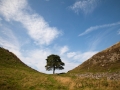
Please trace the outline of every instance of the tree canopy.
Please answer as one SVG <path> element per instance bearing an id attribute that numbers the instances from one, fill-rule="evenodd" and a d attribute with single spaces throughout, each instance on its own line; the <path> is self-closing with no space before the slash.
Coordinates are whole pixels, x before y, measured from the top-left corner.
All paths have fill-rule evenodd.
<path id="1" fill-rule="evenodd" d="M 49 55 L 46 60 L 47 64 L 46 67 L 45 65 L 46 70 L 51 71 L 49 70 L 53 70 L 53 74 L 54 74 L 56 69 L 61 70 L 65 68 L 63 66 L 65 65 L 61 60 L 59 56 L 57 55 L 51 54 L 53 55 Z"/>

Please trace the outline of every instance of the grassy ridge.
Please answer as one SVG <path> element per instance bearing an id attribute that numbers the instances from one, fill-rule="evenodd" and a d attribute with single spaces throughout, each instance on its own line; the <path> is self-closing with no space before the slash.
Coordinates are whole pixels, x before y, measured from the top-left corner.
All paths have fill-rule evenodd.
<path id="1" fill-rule="evenodd" d="M 27 66 L 23 63 L 12 53 L 7 50 L 6 50 L 2 48 L 0 48 L 0 90 L 57 90 L 59 88 L 63 89 L 67 89 L 67 87 L 61 85 L 61 83 L 57 82 L 57 80 L 53 78 L 55 77 L 52 75 L 48 75 L 41 73 L 38 72 L 34 70 Z"/>
<path id="2" fill-rule="evenodd" d="M 34 70 L 27 66 L 23 63 L 12 53 L 7 50 L 0 48 L 0 90 L 120 90 L 120 81 L 118 80 L 108 80 L 105 78 L 96 79 L 94 78 L 81 77 L 78 75 L 73 74 L 69 73 L 60 75 L 49 75 L 38 72 Z"/>
<path id="3" fill-rule="evenodd" d="M 100 52 L 96 54 L 89 59 L 84 62 L 80 65 L 74 69 L 69 72 L 74 73 L 81 73 L 86 72 L 84 73 L 89 72 L 95 73 L 98 72 L 119 72 L 120 70 L 120 42 L 114 45 L 109 48 L 107 48 L 107 49 Z"/>

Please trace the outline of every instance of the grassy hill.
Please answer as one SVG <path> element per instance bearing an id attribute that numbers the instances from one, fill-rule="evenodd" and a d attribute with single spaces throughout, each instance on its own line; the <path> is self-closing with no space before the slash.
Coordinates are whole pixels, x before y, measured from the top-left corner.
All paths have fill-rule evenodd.
<path id="1" fill-rule="evenodd" d="M 78 67 L 69 72 L 70 73 L 58 75 L 50 75 L 41 73 L 35 70 L 34 70 L 26 65 L 18 58 L 11 52 L 3 48 L 0 48 L 0 90 L 120 90 L 120 79 L 109 79 L 106 77 L 97 78 L 85 77 L 85 75 L 88 76 L 88 74 L 81 74 L 80 75 L 81 71 L 88 72 L 88 69 L 85 67 L 88 65 L 84 66 L 85 61 L 82 65 L 82 68 L 81 68 Z M 113 49 L 108 49 L 103 52 L 108 52 L 107 53 L 112 52 L 109 50 L 111 50 L 115 52 L 117 50 L 119 55 L 120 55 L 118 49 L 115 49 L 114 48 L 119 48 L 117 44 L 113 47 Z M 119 60 L 118 59 L 116 64 L 116 58 L 115 61 L 112 59 L 113 61 L 116 65 L 112 71 L 119 71 L 119 67 L 118 69 L 119 64 Z M 113 77 L 114 76 L 119 74 L 113 73 Z M 96 71 L 93 69 L 91 69 L 91 71 Z M 108 54 L 104 53 L 103 55 L 107 55 Z M 114 64 L 111 64 L 111 68 L 112 66 Z M 95 75 L 91 74 L 89 74 L 93 76 Z M 100 53 L 97 54 L 101 55 Z M 105 70 L 109 71 L 108 69 Z M 111 53 L 110 56 L 112 55 Z M 77 74 L 72 74 L 75 73 Z M 94 55 L 93 57 L 95 57 Z M 105 65 L 107 65 L 106 63 Z M 92 61 L 91 62 L 92 64 Z"/>
<path id="2" fill-rule="evenodd" d="M 58 77 L 54 78 L 54 75 L 49 75 L 38 72 L 34 70 L 27 66 L 23 63 L 12 53 L 7 50 L 6 50 L 2 48 L 0 48 L 0 90 L 55 90 L 62 89 L 66 90 L 68 87 L 64 85 L 61 85 L 57 79 L 57 78 Z"/>
<path id="3" fill-rule="evenodd" d="M 84 62 L 80 65 L 74 69 L 69 72 L 73 73 L 77 73 L 90 72 L 119 72 L 120 70 L 120 42 L 118 42 L 118 43 L 108 48 L 107 49 L 100 52 L 96 54 L 86 61 Z"/>

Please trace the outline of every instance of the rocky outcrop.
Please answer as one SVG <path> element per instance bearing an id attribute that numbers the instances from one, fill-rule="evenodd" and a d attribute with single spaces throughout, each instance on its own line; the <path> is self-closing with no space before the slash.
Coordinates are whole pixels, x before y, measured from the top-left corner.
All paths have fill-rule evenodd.
<path id="1" fill-rule="evenodd" d="M 102 79 L 103 78 L 107 80 L 120 80 L 120 72 L 108 73 L 103 73 L 105 72 L 101 73 L 91 73 L 77 74 L 70 74 L 73 76 L 77 76 L 79 78 L 87 78 L 98 79 Z"/>
<path id="2" fill-rule="evenodd" d="M 98 53 L 99 54 L 94 55 L 92 58 L 90 58 L 91 63 L 95 64 L 100 63 L 101 63 L 101 66 L 105 66 L 105 64 L 109 63 L 113 63 L 119 61 L 120 61 L 120 42 L 118 43 L 103 51 Z"/>

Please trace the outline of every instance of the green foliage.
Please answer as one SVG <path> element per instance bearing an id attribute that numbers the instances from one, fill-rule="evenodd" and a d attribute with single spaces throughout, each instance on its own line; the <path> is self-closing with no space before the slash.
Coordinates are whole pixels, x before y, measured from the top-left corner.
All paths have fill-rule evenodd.
<path id="1" fill-rule="evenodd" d="M 53 55 L 53 54 L 49 56 L 48 56 L 46 60 L 47 61 L 47 65 L 45 66 L 46 70 L 50 71 L 51 70 L 53 69 L 53 75 L 55 70 L 56 69 L 61 70 L 65 68 L 62 66 L 66 65 L 63 63 L 58 55 Z"/>

